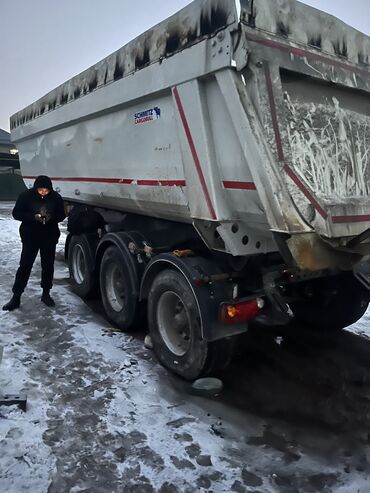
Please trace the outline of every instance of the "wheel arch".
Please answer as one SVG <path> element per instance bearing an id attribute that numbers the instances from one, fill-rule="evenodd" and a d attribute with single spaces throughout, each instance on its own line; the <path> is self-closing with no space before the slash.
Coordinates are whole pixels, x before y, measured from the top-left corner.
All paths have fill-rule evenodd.
<path id="1" fill-rule="evenodd" d="M 188 267 L 184 261 L 177 258 L 173 255 L 164 254 L 154 258 L 148 265 L 145 270 L 140 284 L 140 300 L 144 300 L 148 298 L 149 293 L 151 285 L 157 275 L 162 271 L 167 269 L 178 270 L 184 277 L 187 281 L 195 296 L 196 296 L 192 285 L 193 277 L 191 272 Z"/>
<path id="2" fill-rule="evenodd" d="M 226 283 L 206 283 L 202 282 L 202 273 L 209 275 L 219 274 L 222 272 L 220 267 L 215 263 L 204 257 L 177 257 L 175 254 L 169 253 L 156 256 L 147 266 L 141 280 L 139 300 L 146 300 L 149 294 L 150 288 L 156 276 L 162 271 L 166 269 L 171 269 L 179 271 L 184 277 L 188 284 L 195 298 L 199 311 L 201 326 L 202 337 L 208 341 L 213 341 L 245 332 L 246 328 L 240 325 L 229 326 L 225 327 L 219 320 L 219 314 L 220 302 L 230 298 L 229 293 L 229 289 Z"/>
<path id="3" fill-rule="evenodd" d="M 147 300 L 151 286 L 156 276 L 161 272 L 167 269 L 179 271 L 183 276 L 187 282 L 193 294 L 197 304 L 200 316 L 202 334 L 203 332 L 204 322 L 201 308 L 196 290 L 194 289 L 193 280 L 193 274 L 186 263 L 182 260 L 173 255 L 165 254 L 157 257 L 150 262 L 144 272 L 140 286 L 140 294 L 139 299 L 140 301 Z"/>

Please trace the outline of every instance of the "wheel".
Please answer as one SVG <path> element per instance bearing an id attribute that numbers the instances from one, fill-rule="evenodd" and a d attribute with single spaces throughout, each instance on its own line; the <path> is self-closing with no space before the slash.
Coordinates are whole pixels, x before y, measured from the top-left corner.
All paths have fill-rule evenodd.
<path id="1" fill-rule="evenodd" d="M 362 317 L 366 311 L 369 303 L 369 294 L 353 276 L 351 273 L 340 277 L 335 277 L 321 281 L 311 298 L 301 302 L 292 304 L 291 308 L 295 316 L 297 322 L 307 325 L 314 329 L 325 331 L 333 331 L 342 329 L 354 323 Z"/>
<path id="2" fill-rule="evenodd" d="M 229 338 L 211 343 L 202 338 L 201 327 L 201 319 L 198 305 L 194 294 L 189 284 L 180 272 L 173 270 L 164 270 L 155 278 L 149 292 L 148 301 L 148 323 L 155 353 L 161 363 L 175 373 L 188 380 L 192 380 L 209 374 L 213 371 L 226 366 L 231 361 L 234 346 L 231 342 L 233 338 Z"/>
<path id="3" fill-rule="evenodd" d="M 138 309 L 138 297 L 134 294 L 135 287 L 123 254 L 116 246 L 109 246 L 104 253 L 100 266 L 100 287 L 102 300 L 107 318 L 114 324 L 121 329 L 127 331 L 133 328 L 135 322 Z"/>
<path id="4" fill-rule="evenodd" d="M 71 282 L 74 292 L 83 298 L 87 298 L 96 292 L 97 284 L 94 269 L 94 260 L 88 240 L 83 234 L 79 236 L 72 236 L 68 250 L 68 262 Z"/>

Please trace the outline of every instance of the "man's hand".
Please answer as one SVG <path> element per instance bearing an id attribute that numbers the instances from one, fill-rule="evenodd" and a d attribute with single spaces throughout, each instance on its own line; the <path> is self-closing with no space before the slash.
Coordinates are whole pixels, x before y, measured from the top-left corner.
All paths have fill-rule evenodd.
<path id="1" fill-rule="evenodd" d="M 34 217 L 35 221 L 39 222 L 40 223 L 44 223 L 45 221 L 44 222 L 44 217 L 39 213 L 37 214 L 35 214 Z"/>
<path id="2" fill-rule="evenodd" d="M 46 214 L 42 214 L 38 213 L 34 215 L 34 219 L 38 222 L 44 224 L 48 223 L 50 221 L 51 217 L 51 215 L 47 213 Z"/>

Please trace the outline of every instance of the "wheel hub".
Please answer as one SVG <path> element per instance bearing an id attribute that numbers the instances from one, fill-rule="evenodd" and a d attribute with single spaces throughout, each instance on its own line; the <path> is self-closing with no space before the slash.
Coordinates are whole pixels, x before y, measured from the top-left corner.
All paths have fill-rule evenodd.
<path id="1" fill-rule="evenodd" d="M 177 356 L 184 356 L 189 349 L 191 343 L 190 332 L 190 318 L 187 307 L 176 293 L 172 292 L 166 292 L 158 299 L 157 310 L 157 319 L 159 332 L 168 349 Z"/>
<path id="2" fill-rule="evenodd" d="M 110 305 L 114 311 L 119 312 L 124 308 L 125 300 L 124 280 L 123 275 L 121 271 L 117 265 L 112 263 L 107 270 L 106 277 L 106 292 L 108 301 Z"/>

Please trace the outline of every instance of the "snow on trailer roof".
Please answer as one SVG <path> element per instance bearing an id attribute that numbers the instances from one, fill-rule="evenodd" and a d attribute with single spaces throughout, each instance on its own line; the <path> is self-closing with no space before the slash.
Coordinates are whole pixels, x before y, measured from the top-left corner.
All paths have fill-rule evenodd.
<path id="1" fill-rule="evenodd" d="M 64 83 L 24 109 L 12 116 L 10 122 L 12 129 L 25 124 L 42 115 L 146 67 L 151 64 L 162 60 L 197 43 L 238 22 L 237 8 L 240 12 L 240 20 L 254 29 L 278 36 L 292 42 L 305 45 L 334 56 L 338 56 L 351 63 L 369 67 L 370 61 L 370 38 L 333 16 L 294 0 L 195 0 L 185 8 L 139 36 L 126 45 L 83 72 Z"/>

